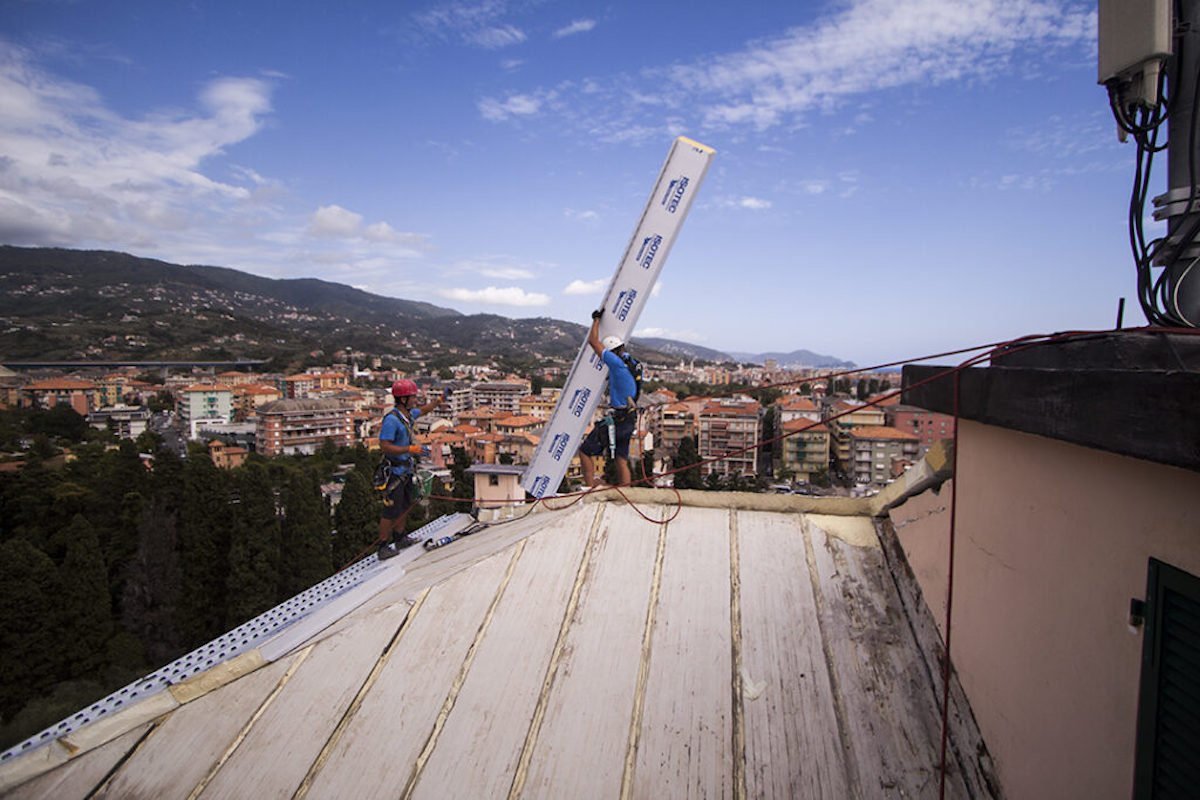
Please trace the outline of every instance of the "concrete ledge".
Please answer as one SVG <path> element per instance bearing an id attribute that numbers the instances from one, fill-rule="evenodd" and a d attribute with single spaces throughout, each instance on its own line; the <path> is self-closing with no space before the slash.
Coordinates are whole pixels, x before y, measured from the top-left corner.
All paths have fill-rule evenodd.
<path id="1" fill-rule="evenodd" d="M 738 509 L 779 512 L 814 513 L 838 516 L 872 516 L 872 498 L 814 497 L 795 495 L 734 492 L 716 492 L 693 490 L 676 490 L 630 487 L 619 490 L 610 489 L 585 495 L 583 499 L 587 502 L 625 502 L 626 497 L 633 504 L 654 504 L 673 505 L 679 502 L 680 496 L 684 505 L 696 507 Z"/>

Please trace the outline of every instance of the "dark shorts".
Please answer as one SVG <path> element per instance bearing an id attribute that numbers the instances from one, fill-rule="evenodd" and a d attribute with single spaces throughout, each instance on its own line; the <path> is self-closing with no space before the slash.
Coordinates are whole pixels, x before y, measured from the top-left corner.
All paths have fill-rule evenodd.
<path id="1" fill-rule="evenodd" d="M 608 456 L 610 444 L 607 422 L 600 420 L 592 429 L 584 440 L 580 447 L 580 452 L 592 457 L 603 456 Z M 632 413 L 626 417 L 616 418 L 616 456 L 623 458 L 628 462 L 630 440 L 635 427 L 636 415 Z"/>
<path id="2" fill-rule="evenodd" d="M 384 492 L 383 497 L 382 518 L 392 520 L 398 519 L 414 502 L 414 483 L 411 474 L 395 479 L 395 486 Z"/>

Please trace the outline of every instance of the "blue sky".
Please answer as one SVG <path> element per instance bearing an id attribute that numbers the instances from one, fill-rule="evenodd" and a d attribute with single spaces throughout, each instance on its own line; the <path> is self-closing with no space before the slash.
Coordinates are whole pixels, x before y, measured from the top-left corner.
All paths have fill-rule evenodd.
<path id="1" fill-rule="evenodd" d="M 844 0 L 776 3 L 483 0 L 460 2 L 169 2 L 0 0 L 0 242 L 118 250 L 174 262 L 227 266 L 270 277 L 320 277 L 390 296 L 428 301 L 462 311 L 588 321 L 628 241 L 673 137 L 683 134 L 717 150 L 716 156 L 637 330 L 737 352 L 808 349 L 870 365 L 1041 332 L 1112 327 L 1119 297 L 1127 297 L 1126 324 L 1141 324 L 1126 225 L 1134 145 L 1121 145 L 1096 74 L 1096 4 L 1057 0 Z"/>

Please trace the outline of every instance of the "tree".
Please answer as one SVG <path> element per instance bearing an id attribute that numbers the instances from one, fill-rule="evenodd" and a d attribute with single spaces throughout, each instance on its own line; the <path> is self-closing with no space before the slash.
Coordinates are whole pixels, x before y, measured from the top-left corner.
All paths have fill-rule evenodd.
<path id="1" fill-rule="evenodd" d="M 0 675 L 5 676 L 0 683 L 0 718 L 9 719 L 31 697 L 43 694 L 60 678 L 61 661 L 54 628 L 46 622 L 57 618 L 59 583 L 56 567 L 49 557 L 24 539 L 14 537 L 0 545 Z"/>
<path id="2" fill-rule="evenodd" d="M 333 569 L 338 570 L 343 568 L 377 540 L 379 515 L 378 501 L 365 478 L 357 471 L 351 471 L 346 478 L 342 494 L 334 513 L 334 524 L 336 531 L 332 544 Z"/>
<path id="3" fill-rule="evenodd" d="M 34 411 L 30 416 L 28 422 L 30 432 L 58 438 L 70 442 L 77 442 L 82 441 L 89 428 L 86 418 L 67 405 L 56 405 L 49 409 Z"/>
<path id="4" fill-rule="evenodd" d="M 474 499 L 474 482 L 465 472 L 472 465 L 464 449 L 459 447 L 452 447 L 452 464 L 450 468 L 454 483 L 452 494 L 455 498 L 468 499 Z"/>
<path id="5" fill-rule="evenodd" d="M 697 464 L 700 460 L 695 437 L 686 436 L 681 439 L 673 465 L 674 469 L 678 470 L 682 467 Z M 702 480 L 699 466 L 695 466 L 675 472 L 674 483 L 676 488 L 695 489 L 702 489 Z"/>
<path id="6" fill-rule="evenodd" d="M 178 528 L 181 569 L 181 597 L 178 612 L 178 624 L 187 645 L 197 646 L 219 635 L 225 630 L 227 595 L 226 577 L 229 570 L 229 541 L 232 516 L 227 475 L 215 467 L 207 456 L 194 454 L 184 462 L 182 507 Z"/>
<path id="7" fill-rule="evenodd" d="M 274 495 L 265 466 L 248 460 L 239 470 L 234 483 L 237 499 L 234 508 L 234 522 L 231 532 L 229 551 L 227 627 L 234 627 L 271 608 L 275 603 L 279 584 L 280 566 L 280 535 Z"/>
<path id="8" fill-rule="evenodd" d="M 94 674 L 105 664 L 106 645 L 113 631 L 112 606 L 109 591 L 108 574 L 95 530 L 85 517 L 77 514 L 70 523 L 67 533 L 66 555 L 61 568 L 61 593 L 59 599 L 62 616 L 62 651 L 66 655 L 70 677 L 82 677 Z"/>
<path id="9" fill-rule="evenodd" d="M 319 583 L 332 573 L 331 525 L 329 512 L 324 502 L 316 474 L 310 470 L 293 472 L 283 492 L 284 515 L 281 524 L 280 589 L 276 600 L 283 601 Z"/>
<path id="10" fill-rule="evenodd" d="M 180 654 L 183 643 L 182 636 L 175 624 L 180 592 L 180 572 L 176 515 L 168 511 L 166 498 L 155 498 L 138 515 L 135 526 L 137 546 L 133 556 L 121 565 L 123 576 L 122 590 L 120 596 L 120 615 L 123 628 L 140 640 L 150 661 L 155 664 L 165 663 Z"/>

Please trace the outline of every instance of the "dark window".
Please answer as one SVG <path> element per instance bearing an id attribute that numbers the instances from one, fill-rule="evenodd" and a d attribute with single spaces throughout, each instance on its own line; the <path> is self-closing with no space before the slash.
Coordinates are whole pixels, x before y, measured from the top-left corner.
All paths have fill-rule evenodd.
<path id="1" fill-rule="evenodd" d="M 488 475 L 489 481 L 489 485 L 494 486 L 499 486 L 499 476 L 494 474 Z"/>
<path id="2" fill-rule="evenodd" d="M 1141 676 L 1139 696 L 1134 794 L 1135 799 L 1193 798 L 1200 783 L 1200 672 L 1200 578 L 1152 558 L 1149 563 Z"/>

